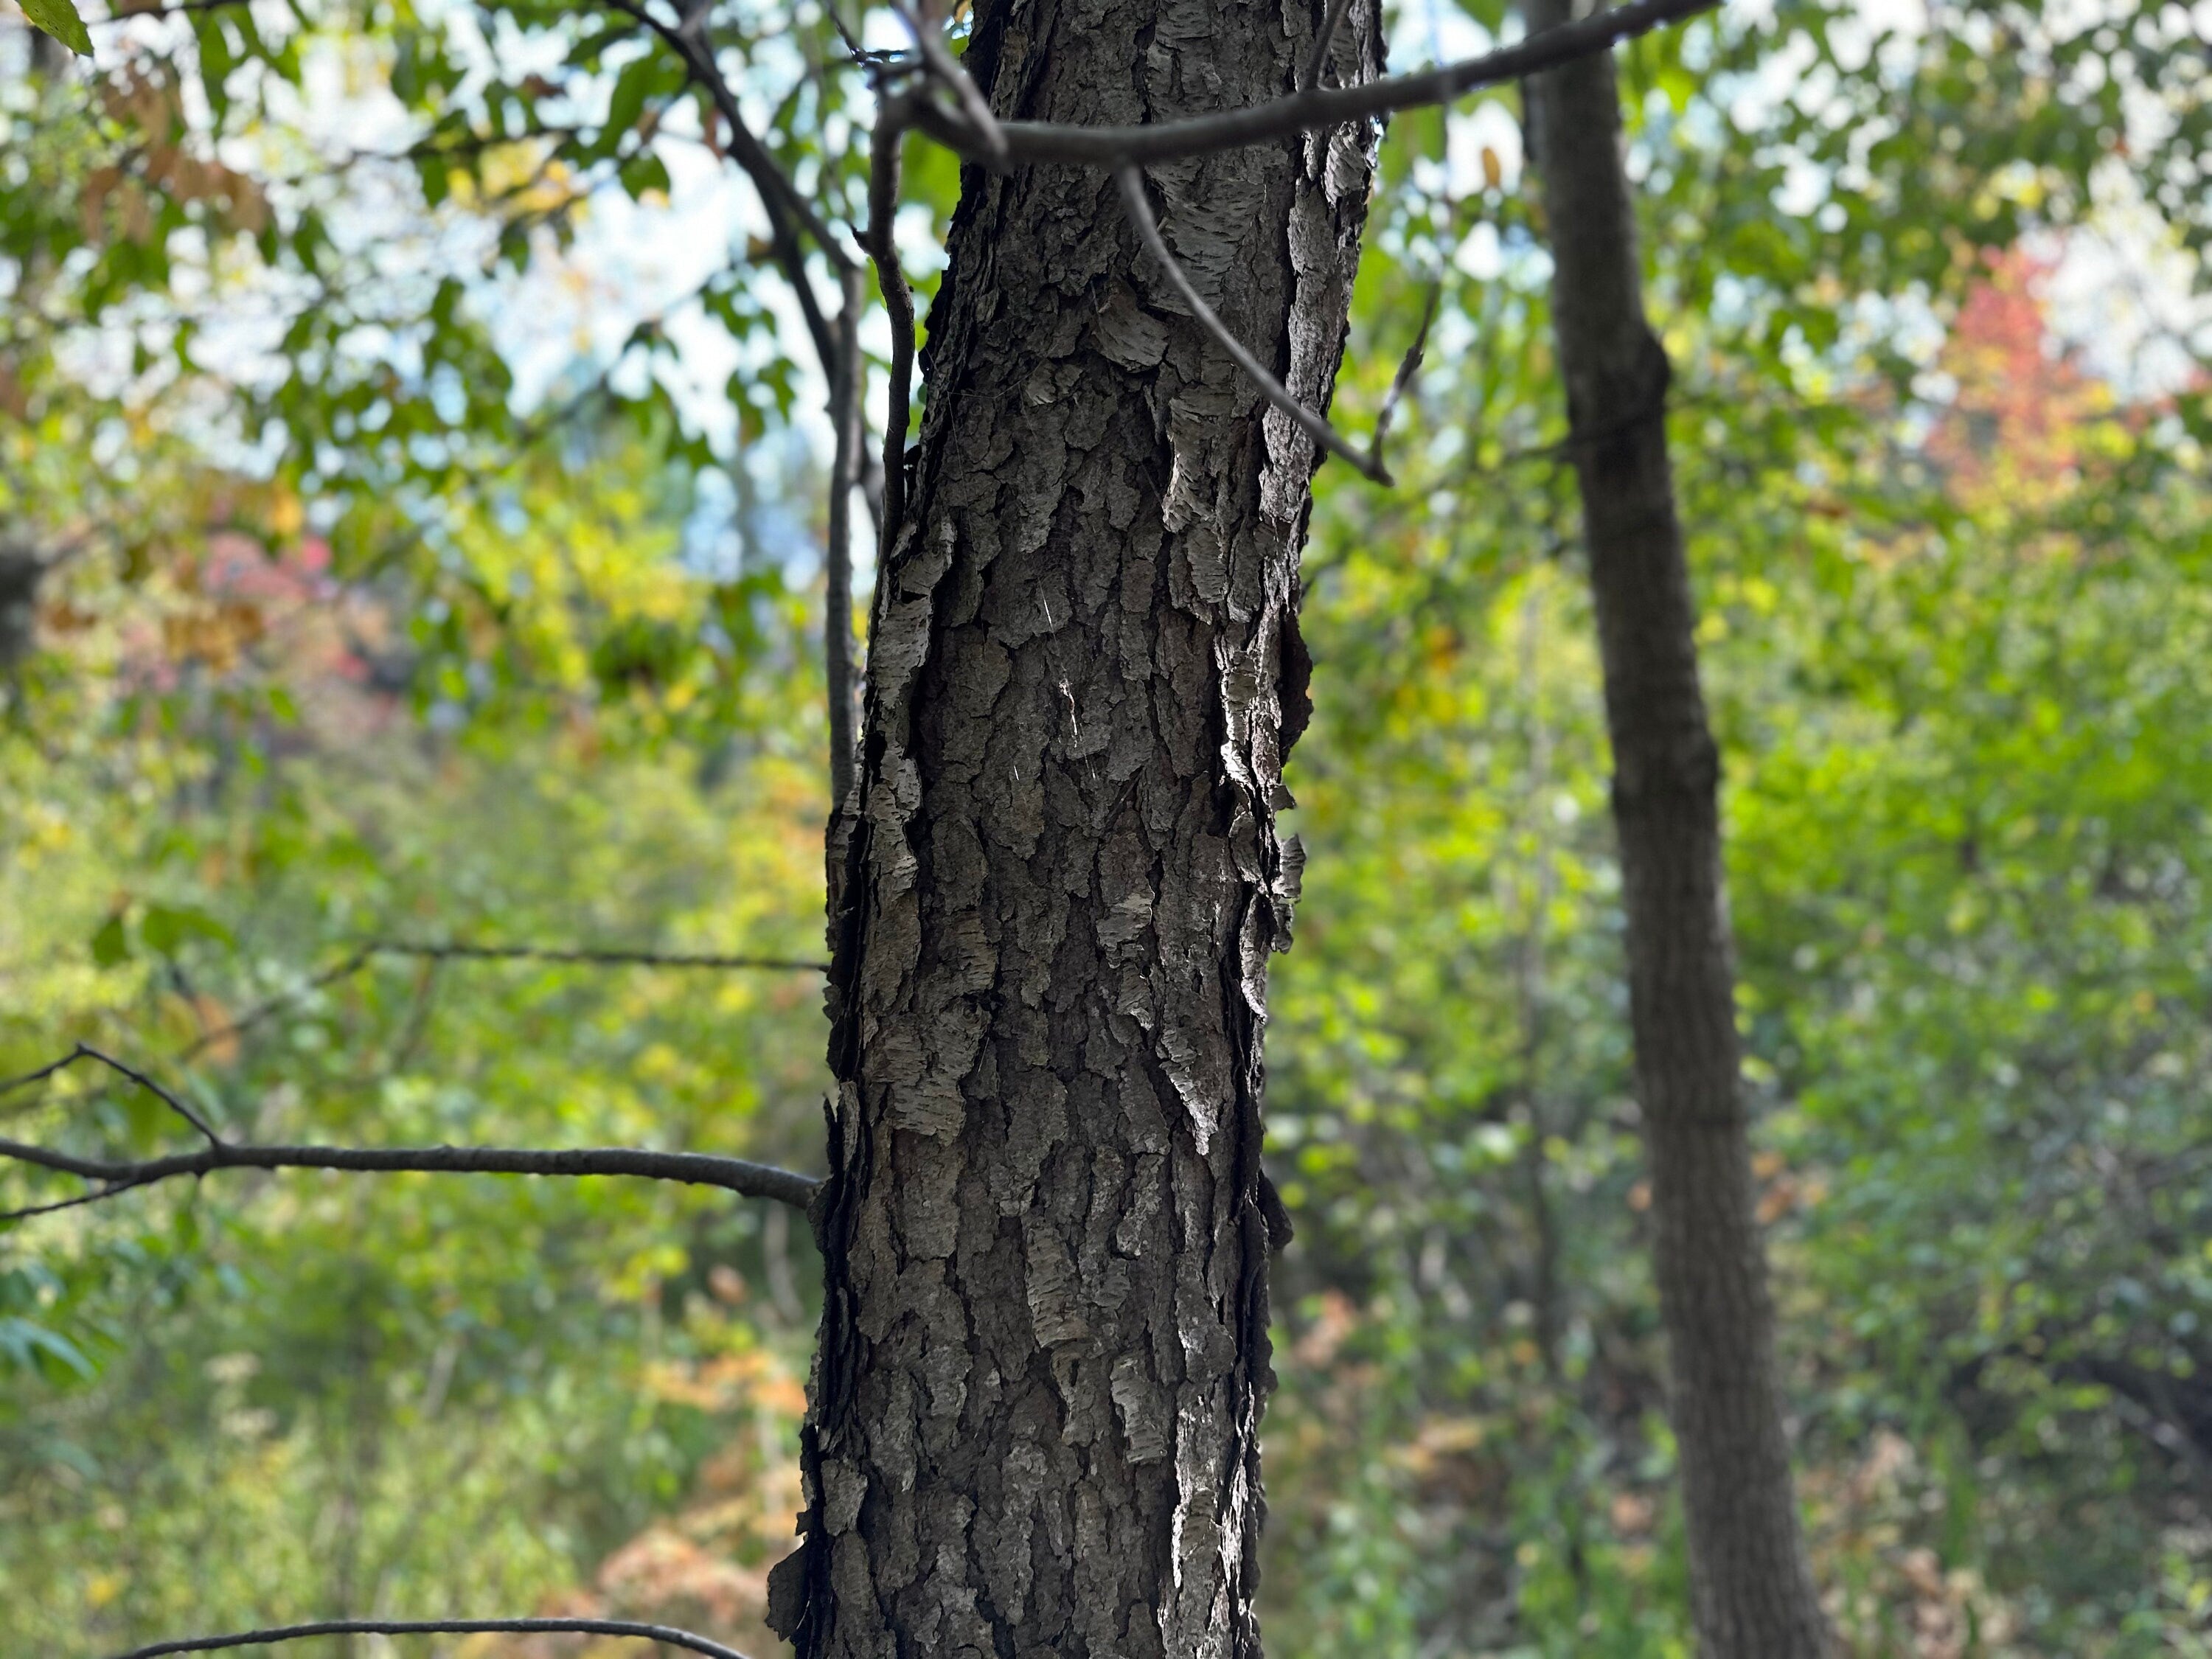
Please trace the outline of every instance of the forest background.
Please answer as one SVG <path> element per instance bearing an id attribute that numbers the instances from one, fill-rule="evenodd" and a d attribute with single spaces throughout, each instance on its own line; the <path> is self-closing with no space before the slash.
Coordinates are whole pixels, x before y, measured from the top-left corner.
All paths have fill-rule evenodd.
<path id="1" fill-rule="evenodd" d="M 84 66 L 0 24 L 0 1075 L 26 1073 L 83 1041 L 146 1066 L 220 1125 L 261 1139 L 669 1146 L 820 1165 L 823 697 L 819 398 L 755 207 L 721 177 L 716 118 L 649 59 L 547 9 L 264 4 L 101 22 Z M 2212 1233 L 2207 1231 L 2212 605 L 2198 245 L 2206 11 L 2165 5 L 2049 25 L 2082 50 L 2036 59 L 2036 10 L 1737 9 L 1622 50 L 1652 307 L 1676 368 L 1670 415 L 1718 734 L 1760 1179 L 1814 1567 L 1843 1637 L 1860 1654 L 2212 1654 Z M 1279 1394 L 1268 1415 L 1267 1632 L 1277 1654 L 1677 1656 L 1689 1642 L 1628 1056 L 1604 735 L 1533 206 L 1511 89 L 1391 127 L 1339 405 L 1372 410 L 1430 294 L 1439 319 L 1399 423 L 1393 490 L 1325 467 L 1304 569 L 1316 712 L 1290 769 L 1308 866 L 1268 1040 L 1270 1159 L 1298 1234 L 1276 1269 Z M 597 1612 L 689 1625 L 765 1655 L 764 1570 L 788 1548 L 817 1265 L 786 1210 L 659 1184 L 232 1172 L 0 1230 L 0 1597 L 10 1649 L 67 1657 L 325 1610 Z M 821 10 L 718 12 L 747 100 L 810 188 L 851 191 L 858 72 Z M 72 1074 L 0 1100 L 6 1136 L 139 1153 L 177 1144 L 175 1120 L 118 1078 Z M 1397 63 L 1479 48 L 1505 27 L 1498 8 L 1433 0 L 1393 18 Z M 957 186 L 951 161 L 916 144 L 902 249 L 925 278 Z M 454 957 L 453 944 L 778 958 L 771 968 Z M 68 1197 L 67 1183 L 9 1174 L 8 1203 Z M 473 1638 L 471 1659 L 586 1650 Z"/>

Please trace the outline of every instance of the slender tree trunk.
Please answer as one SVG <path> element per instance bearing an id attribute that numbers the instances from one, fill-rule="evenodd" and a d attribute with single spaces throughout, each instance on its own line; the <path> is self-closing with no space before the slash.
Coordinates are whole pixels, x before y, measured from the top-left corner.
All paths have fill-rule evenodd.
<path id="1" fill-rule="evenodd" d="M 1717 808 L 1718 761 L 1698 684 L 1693 607 L 1667 453 L 1663 407 L 1669 364 L 1645 319 L 1613 64 L 1601 53 L 1536 78 L 1528 88 L 1531 138 L 1555 264 L 1553 306 L 1584 517 L 1614 764 L 1613 803 L 1623 866 L 1635 1068 L 1651 1180 L 1656 1274 L 1670 1352 L 1672 1413 L 1682 1470 L 1695 1623 L 1705 1659 L 1813 1659 L 1831 1650 L 1803 1546 L 1791 1480 L 1763 1246 L 1756 1220 L 1734 1010 L 1733 956 L 1723 886 Z M 1571 15 L 1571 0 L 1529 0 L 1531 27 L 1553 27 Z"/>
<path id="2" fill-rule="evenodd" d="M 859 780 L 833 851 L 831 1171 L 817 1216 L 825 1262 L 825 1310 L 804 1448 L 805 1543 L 774 1576 L 772 1616 L 806 1656 L 1256 1655 L 1257 1430 L 1270 1376 L 1260 1093 L 1267 952 L 1285 945 L 1300 855 L 1274 833 L 1282 758 L 1308 708 L 1295 605 L 1314 452 L 1189 319 L 1124 220 L 1112 177 L 1074 167 L 966 175 L 925 364 L 927 399 L 908 507 L 878 574 Z M 1376 135 L 1358 130 L 1155 169 L 1149 182 L 1170 244 L 1225 320 L 1306 398 L 1325 404 L 1339 361 Z M 988 0 L 978 9 L 969 66 L 1001 116 L 1138 123 L 1256 101 L 1290 91 L 1323 8 L 1263 0 Z M 1343 78 L 1379 70 L 1376 8 L 1359 0 L 1333 54 Z"/>

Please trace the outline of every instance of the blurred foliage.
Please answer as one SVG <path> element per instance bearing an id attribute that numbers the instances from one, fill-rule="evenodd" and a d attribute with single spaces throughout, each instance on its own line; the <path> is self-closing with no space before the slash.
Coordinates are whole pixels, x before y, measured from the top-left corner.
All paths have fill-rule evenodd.
<path id="1" fill-rule="evenodd" d="M 637 1143 L 817 1161 L 823 1036 L 812 976 L 350 958 L 372 937 L 816 955 L 821 909 L 817 379 L 750 206 L 730 208 L 726 134 L 661 41 L 614 8 L 264 3 L 92 22 L 97 55 L 77 68 L 0 28 L 0 1074 L 94 1041 L 146 1065 L 236 1133 L 349 1142 Z M 1646 38 L 1621 53 L 1654 312 L 1677 368 L 1670 412 L 1722 737 L 1745 1028 L 1817 1567 L 1856 1654 L 2212 1654 L 2204 853 L 2212 770 L 2203 338 L 2142 334 L 2184 369 L 2148 378 L 2046 298 L 2076 268 L 2109 305 L 2158 258 L 2200 279 L 2209 161 L 2203 7 L 1962 5 L 1885 27 L 1850 8 L 1787 0 Z M 1273 1165 L 1300 1232 L 1279 1271 L 1280 1396 L 1270 1419 L 1270 1638 L 1279 1654 L 1680 1656 L 1689 1650 L 1624 1018 L 1603 728 L 1550 358 L 1544 259 L 1510 92 L 1393 127 L 1336 408 L 1353 429 L 1376 405 L 1431 285 L 1446 299 L 1387 497 L 1323 470 L 1305 600 L 1317 712 L 1292 761 L 1307 884 L 1270 1034 Z M 68 1659 L 185 1632 L 343 1610 L 404 1617 L 591 1608 L 694 1624 L 762 1653 L 761 1572 L 787 1546 L 814 1269 L 802 1226 L 714 1194 L 617 1182 L 228 1175 L 0 1229 L 0 1604 L 16 1644 Z M 808 199 L 850 221 L 866 89 L 823 8 L 732 1 L 702 14 L 750 115 Z M 77 1074 L 0 1098 L 0 1133 L 111 1153 L 179 1146 L 182 1126 L 114 1079 Z M 1503 10 L 1485 0 L 1397 16 L 1398 54 L 1480 49 Z M 727 245 L 676 295 L 614 267 L 636 240 L 686 242 L 706 223 Z M 924 288 L 958 170 L 915 145 L 907 246 Z M 65 1197 L 70 1183 L 13 1171 L 0 1202 Z M 451 1644 L 478 1659 L 585 1648 Z M 568 329 L 557 374 L 517 368 Z"/>

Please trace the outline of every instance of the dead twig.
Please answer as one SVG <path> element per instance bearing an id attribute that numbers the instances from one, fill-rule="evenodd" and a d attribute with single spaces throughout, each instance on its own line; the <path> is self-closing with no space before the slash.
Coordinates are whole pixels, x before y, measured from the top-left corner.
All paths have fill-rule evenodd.
<path id="1" fill-rule="evenodd" d="M 1199 293 L 1167 246 L 1146 193 L 1141 171 L 1133 165 L 1117 169 L 1116 178 L 1127 213 L 1139 234 L 1195 319 L 1208 331 L 1276 406 L 1288 415 L 1322 449 L 1342 458 L 1369 479 L 1389 486 L 1393 481 L 1380 456 L 1382 438 L 1398 394 L 1420 360 L 1421 341 L 1408 354 L 1378 425 L 1375 443 L 1364 452 L 1346 440 L 1326 418 L 1300 400 L 1235 336 Z M 1424 342 L 1428 324 L 1425 319 L 1421 335 Z"/>
<path id="2" fill-rule="evenodd" d="M 85 1158 L 25 1143 L 0 1139 L 0 1157 L 98 1183 L 94 1191 L 66 1200 L 0 1212 L 0 1222 L 19 1220 L 103 1200 L 161 1181 L 229 1169 L 310 1168 L 366 1172 L 491 1173 L 555 1176 L 622 1176 L 711 1186 L 805 1209 L 819 1182 L 811 1176 L 728 1156 L 631 1148 L 349 1147 L 241 1144 L 225 1140 L 174 1094 L 137 1069 L 80 1042 L 62 1059 L 5 1086 L 13 1087 L 52 1077 L 65 1067 L 88 1060 L 108 1067 L 153 1094 L 185 1119 L 208 1142 L 200 1151 L 136 1161 Z"/>

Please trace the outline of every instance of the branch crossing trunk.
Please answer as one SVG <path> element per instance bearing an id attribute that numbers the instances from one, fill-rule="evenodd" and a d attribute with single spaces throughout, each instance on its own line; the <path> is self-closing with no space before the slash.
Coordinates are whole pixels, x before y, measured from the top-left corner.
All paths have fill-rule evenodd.
<path id="1" fill-rule="evenodd" d="M 1255 1655 L 1260 1416 L 1271 1382 L 1261 1115 L 1267 954 L 1286 945 L 1302 854 L 1276 835 L 1283 756 L 1307 717 L 1296 569 L 1318 455 L 1310 434 L 1266 398 L 1138 241 L 1107 172 L 1039 165 L 994 175 L 969 167 L 930 326 L 925 419 L 878 581 L 858 779 L 833 846 L 831 1176 L 815 1209 L 825 1263 L 825 1310 L 804 1445 L 805 1542 L 773 1576 L 770 1616 L 808 1659 L 921 1654 L 1193 1659 Z M 1309 408 L 1325 408 L 1340 359 L 1377 133 L 1364 123 L 1148 169 L 1163 237 L 1207 305 Z M 966 65 L 997 118 L 1140 124 L 1280 97 L 1296 87 L 1325 9 L 1245 0 L 1092 0 L 1061 8 L 998 0 L 979 6 Z M 1376 8 L 1358 0 L 1331 43 L 1335 77 L 1348 85 L 1380 73 Z"/>
<path id="2" fill-rule="evenodd" d="M 1583 514 L 1614 766 L 1613 803 L 1623 868 L 1635 1071 L 1651 1182 L 1655 1268 L 1670 1357 L 1671 1405 L 1686 1504 L 1694 1621 L 1704 1659 L 1825 1659 L 1833 1649 L 1810 1574 L 1792 1485 L 1763 1243 L 1757 1223 L 1735 1016 L 1733 950 L 1724 900 L 1717 801 L 1720 766 L 1698 681 L 1694 611 L 1667 447 L 1663 410 L 1670 366 L 1644 313 L 1632 198 L 1624 165 L 1614 64 L 1601 52 L 1533 78 L 1527 86 L 1530 133 L 1553 258 L 1553 313 Z M 1566 23 L 1571 0 L 1528 0 L 1532 33 Z"/>

